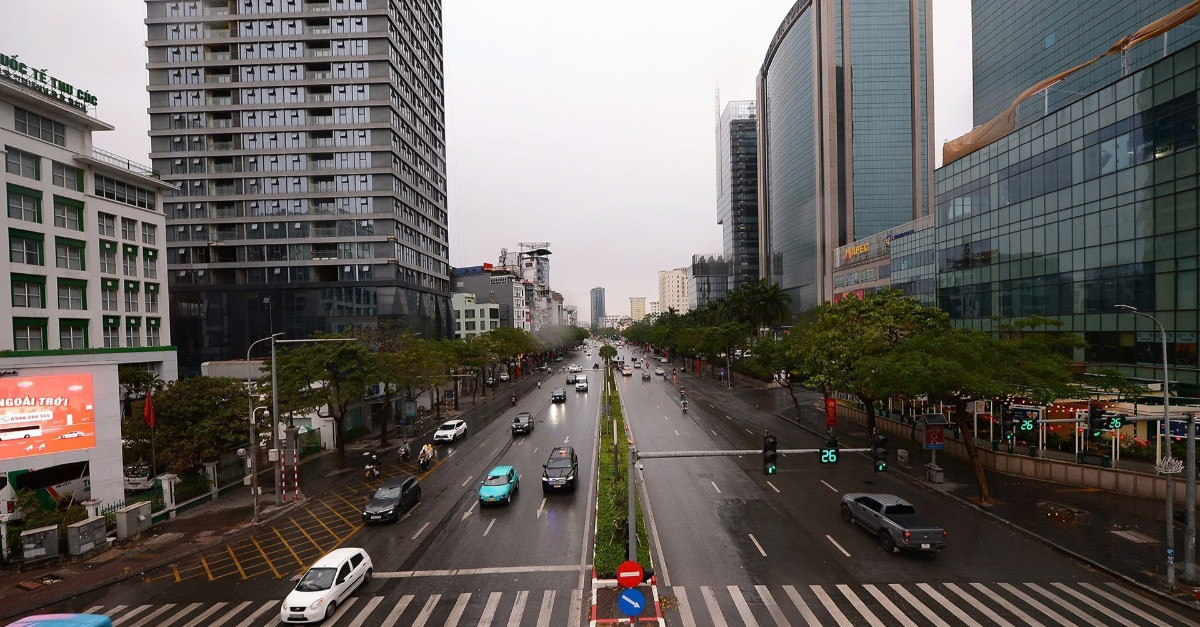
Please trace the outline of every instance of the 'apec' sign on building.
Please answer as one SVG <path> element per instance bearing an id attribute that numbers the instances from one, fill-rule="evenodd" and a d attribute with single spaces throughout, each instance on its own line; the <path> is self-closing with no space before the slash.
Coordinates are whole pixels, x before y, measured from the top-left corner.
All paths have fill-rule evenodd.
<path id="1" fill-rule="evenodd" d="M 89 105 L 94 106 L 98 104 L 98 100 L 96 96 L 87 91 L 79 89 L 68 83 L 48 74 L 46 71 L 30 67 L 25 63 L 18 60 L 18 55 L 11 55 L 0 54 L 0 76 L 21 84 L 65 103 L 73 107 L 86 111 Z"/>

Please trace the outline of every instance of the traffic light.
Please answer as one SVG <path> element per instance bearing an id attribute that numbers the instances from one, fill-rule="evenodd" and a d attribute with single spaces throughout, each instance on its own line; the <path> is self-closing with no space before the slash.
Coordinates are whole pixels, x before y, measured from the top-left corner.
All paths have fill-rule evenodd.
<path id="1" fill-rule="evenodd" d="M 838 462 L 839 453 L 838 446 L 838 442 L 836 436 L 830 436 L 825 445 L 820 451 L 820 463 L 834 463 Z"/>
<path id="2" fill-rule="evenodd" d="M 1005 439 L 1012 439 L 1015 435 L 1017 425 L 1016 410 L 1011 407 L 1005 407 L 1002 416 L 1002 434 Z"/>
<path id="3" fill-rule="evenodd" d="M 772 435 L 765 435 L 763 439 L 763 467 L 765 475 L 773 475 L 777 473 L 777 437 Z"/>
<path id="4" fill-rule="evenodd" d="M 1091 437 L 1099 437 L 1103 431 L 1109 428 L 1109 420 L 1105 415 L 1105 411 L 1103 407 L 1096 405 L 1089 405 L 1088 412 L 1088 432 Z"/>
<path id="5" fill-rule="evenodd" d="M 883 433 L 876 433 L 874 436 L 874 443 L 872 448 L 873 466 L 875 472 L 883 472 L 887 470 L 888 466 L 888 438 Z"/>

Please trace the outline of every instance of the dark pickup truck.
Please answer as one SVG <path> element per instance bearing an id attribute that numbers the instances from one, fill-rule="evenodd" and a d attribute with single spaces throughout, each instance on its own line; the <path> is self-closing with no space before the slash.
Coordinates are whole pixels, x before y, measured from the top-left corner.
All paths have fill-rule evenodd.
<path id="1" fill-rule="evenodd" d="M 947 532 L 917 514 L 914 506 L 894 495 L 853 493 L 842 496 L 841 515 L 847 523 L 856 522 L 870 533 L 878 537 L 881 547 L 888 552 L 907 550 L 931 552 L 943 550 L 946 546 Z"/>

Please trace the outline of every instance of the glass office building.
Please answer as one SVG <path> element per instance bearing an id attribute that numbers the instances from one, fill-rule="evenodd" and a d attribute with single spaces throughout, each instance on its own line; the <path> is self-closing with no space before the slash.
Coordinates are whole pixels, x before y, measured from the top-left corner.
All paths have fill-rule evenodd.
<path id="1" fill-rule="evenodd" d="M 759 278 L 757 166 L 757 125 L 754 101 L 732 101 L 726 105 L 717 125 L 717 223 L 722 226 L 722 247 L 729 271 L 728 290 L 735 290 Z"/>
<path id="2" fill-rule="evenodd" d="M 1082 64 L 1102 54 L 1119 40 L 1158 18 L 1188 4 L 1193 0 L 1089 0 L 1085 2 L 1065 2 L 1061 0 L 972 0 L 972 23 L 974 124 L 982 124 L 1006 109 L 1023 90 L 1039 81 Z M 1200 40 L 1200 18 L 1194 18 L 1182 27 L 1174 29 L 1169 36 L 1137 47 L 1126 56 L 1113 55 L 1091 65 L 1052 87 L 1044 97 L 1040 94 L 1023 102 L 1018 110 L 1018 121 L 1023 123 L 1055 111 L 1121 76 L 1124 68 L 1128 71 L 1139 69 L 1168 53 L 1176 51 Z"/>
<path id="3" fill-rule="evenodd" d="M 164 198 L 171 319 L 182 371 L 196 375 L 202 362 L 243 356 L 251 342 L 283 330 L 291 339 L 391 320 L 433 339 L 451 334 L 440 0 L 416 3 L 393 0 L 147 0 L 147 19 L 152 165 L 180 190 Z"/>
<path id="4" fill-rule="evenodd" d="M 1091 369 L 1116 366 L 1134 377 L 1161 379 L 1161 338 L 1150 320 L 1114 309 L 1116 305 L 1130 305 L 1156 317 L 1166 328 L 1171 376 L 1180 394 L 1197 397 L 1200 377 L 1197 361 L 1200 254 L 1197 190 L 1198 45 L 1191 45 L 1114 81 L 1047 116 L 1028 122 L 1007 136 L 936 171 L 938 303 L 960 325 L 991 331 L 999 320 L 1038 315 L 1063 322 L 1062 330 L 1083 336 L 1089 347 L 1075 351 L 1074 359 Z M 1141 44 L 1162 51 L 1158 41 Z"/>
<path id="5" fill-rule="evenodd" d="M 597 328 L 603 328 L 606 316 L 605 295 L 605 289 L 602 287 L 595 287 L 590 290 L 590 319 L 592 327 Z"/>
<path id="6" fill-rule="evenodd" d="M 790 294 L 794 311 L 805 311 L 833 298 L 833 254 L 838 247 L 928 215 L 931 208 L 933 157 L 928 144 L 932 131 L 932 75 L 926 52 L 931 33 L 927 1 L 841 0 L 820 3 L 800 0 L 785 17 L 769 46 L 759 76 L 757 109 L 759 157 L 760 273 Z"/>

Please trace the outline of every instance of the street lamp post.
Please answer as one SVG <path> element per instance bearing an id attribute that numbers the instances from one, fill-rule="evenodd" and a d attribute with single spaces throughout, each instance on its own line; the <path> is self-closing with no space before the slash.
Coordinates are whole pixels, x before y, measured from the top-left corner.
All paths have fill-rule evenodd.
<path id="1" fill-rule="evenodd" d="M 1157 326 L 1161 334 L 1163 377 L 1162 387 L 1163 401 L 1163 432 L 1160 436 L 1160 442 L 1165 442 L 1165 460 L 1172 460 L 1170 432 L 1169 378 L 1167 344 L 1165 327 L 1154 316 L 1141 312 L 1135 307 L 1118 303 L 1115 308 L 1149 319 Z M 1173 473 L 1167 472 L 1165 477 L 1166 491 L 1166 520 L 1167 582 L 1169 587 L 1174 588 L 1175 584 L 1174 559 L 1174 533 L 1173 529 L 1174 519 Z M 1187 570 L 1194 570 L 1194 559 L 1190 551 L 1185 556 L 1185 576 L 1189 576 Z M 1189 530 L 1194 530 L 1194 503 L 1186 512 Z M 1189 503 L 1194 499 L 1194 476 L 1187 479 L 1191 490 L 1188 496 Z"/>
<path id="2" fill-rule="evenodd" d="M 276 344 L 283 343 L 355 342 L 357 338 L 309 338 L 289 340 L 280 340 L 275 337 L 284 333 L 279 333 L 271 336 L 271 378 L 272 400 L 272 437 L 273 447 L 276 452 L 276 459 L 273 463 L 275 484 L 276 488 L 275 497 L 275 505 L 281 505 L 283 497 L 282 480 L 282 461 L 283 457 L 279 440 L 279 416 L 277 376 L 277 357 Z"/>
<path id="3" fill-rule="evenodd" d="M 258 343 L 270 340 L 283 333 L 278 333 L 255 341 L 248 348 L 246 357 L 247 369 L 247 386 L 250 432 L 250 448 L 251 454 L 248 458 L 251 462 L 251 483 L 254 500 L 253 522 L 258 523 L 260 509 L 260 501 L 258 475 L 258 453 L 256 427 L 256 409 L 253 402 L 252 383 L 250 359 L 251 352 Z"/>

